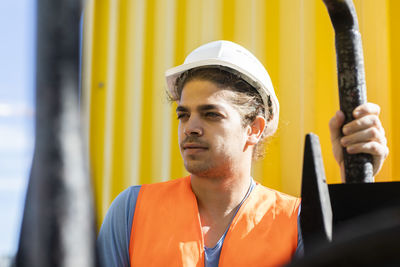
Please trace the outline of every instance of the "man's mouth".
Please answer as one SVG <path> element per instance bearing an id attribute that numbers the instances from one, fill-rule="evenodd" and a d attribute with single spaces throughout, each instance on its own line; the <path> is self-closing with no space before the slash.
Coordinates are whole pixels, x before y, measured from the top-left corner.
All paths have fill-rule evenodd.
<path id="1" fill-rule="evenodd" d="M 183 151 L 185 155 L 197 155 L 197 154 L 205 152 L 208 148 L 205 144 L 194 142 L 184 142 L 182 145 Z"/>
<path id="2" fill-rule="evenodd" d="M 187 143 L 183 145 L 183 149 L 185 150 L 190 149 L 207 149 L 207 147 L 203 145 L 194 143 Z"/>

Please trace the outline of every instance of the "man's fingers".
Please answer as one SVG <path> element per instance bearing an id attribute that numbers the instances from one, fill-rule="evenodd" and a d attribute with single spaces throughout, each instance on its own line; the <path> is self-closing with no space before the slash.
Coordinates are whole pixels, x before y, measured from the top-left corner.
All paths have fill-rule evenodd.
<path id="1" fill-rule="evenodd" d="M 356 143 L 370 141 L 377 141 L 383 144 L 386 144 L 386 140 L 384 131 L 382 127 L 382 126 L 375 127 L 367 124 L 361 124 L 357 130 L 352 130 L 350 133 L 350 129 L 349 131 L 343 131 L 350 134 L 343 136 L 340 141 L 343 146 L 345 146 Z"/>
<path id="2" fill-rule="evenodd" d="M 373 156 L 374 175 L 379 171 L 383 163 L 389 152 L 384 130 L 380 120 L 379 121 L 380 108 L 378 105 L 371 103 L 366 103 L 359 106 L 353 111 L 354 120 L 344 125 L 342 131 L 341 128 L 345 118 L 343 113 L 339 110 L 329 123 L 333 151 L 335 158 L 341 167 L 342 179 L 344 176 L 343 156 L 342 149 L 344 146 L 349 154 L 367 153 Z"/>
<path id="3" fill-rule="evenodd" d="M 373 103 L 367 103 L 363 104 L 354 109 L 353 114 L 354 118 L 359 118 L 368 114 L 369 115 L 374 115 L 379 116 L 380 112 L 380 107 L 377 105 Z"/>
<path id="4" fill-rule="evenodd" d="M 342 131 L 344 135 L 349 135 L 359 131 L 361 131 L 365 129 L 374 127 L 380 131 L 384 132 L 384 131 L 378 116 L 376 115 L 367 115 L 357 119 L 356 119 L 348 123 L 344 126 Z"/>
<path id="5" fill-rule="evenodd" d="M 388 147 L 378 142 L 367 142 L 363 143 L 359 143 L 351 145 L 345 148 L 349 154 L 367 153 L 368 154 L 380 156 L 382 160 L 386 158 L 387 157 L 389 152 Z"/>
<path id="6" fill-rule="evenodd" d="M 389 150 L 387 146 L 377 142 L 368 142 L 364 143 L 359 143 L 346 147 L 347 152 L 350 154 L 364 153 L 371 154 L 373 157 L 373 171 L 374 175 L 379 172 L 382 166 L 384 161 L 388 155 L 389 154 Z"/>

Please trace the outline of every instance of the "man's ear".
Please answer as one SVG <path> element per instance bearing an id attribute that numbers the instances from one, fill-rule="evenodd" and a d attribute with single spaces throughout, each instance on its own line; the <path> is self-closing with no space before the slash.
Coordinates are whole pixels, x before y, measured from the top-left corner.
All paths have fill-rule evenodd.
<path id="1" fill-rule="evenodd" d="M 257 116 L 254 120 L 248 127 L 248 131 L 247 144 L 250 145 L 254 145 L 258 143 L 266 126 L 266 122 L 265 118 L 261 116 Z"/>

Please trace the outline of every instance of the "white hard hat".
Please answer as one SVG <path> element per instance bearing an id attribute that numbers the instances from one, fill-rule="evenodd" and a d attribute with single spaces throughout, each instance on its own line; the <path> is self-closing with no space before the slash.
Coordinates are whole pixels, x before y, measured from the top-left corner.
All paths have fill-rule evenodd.
<path id="1" fill-rule="evenodd" d="M 175 89 L 175 81 L 182 73 L 188 70 L 199 67 L 216 66 L 223 66 L 225 70 L 229 71 L 237 75 L 255 88 L 261 96 L 265 107 L 265 116 L 268 121 L 270 111 L 267 102 L 272 101 L 272 112 L 273 116 L 271 120 L 267 125 L 266 136 L 270 136 L 276 131 L 279 117 L 279 103 L 274 91 L 274 89 L 268 73 L 262 64 L 253 54 L 243 47 L 233 42 L 222 40 L 218 40 L 205 44 L 192 51 L 186 58 L 183 64 L 170 69 L 165 72 L 168 89 L 172 96 L 177 97 Z"/>

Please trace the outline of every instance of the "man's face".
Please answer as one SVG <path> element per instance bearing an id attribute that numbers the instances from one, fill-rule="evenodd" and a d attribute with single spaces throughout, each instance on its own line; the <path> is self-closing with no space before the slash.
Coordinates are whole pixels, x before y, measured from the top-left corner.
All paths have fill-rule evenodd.
<path id="1" fill-rule="evenodd" d="M 183 88 L 180 100 L 178 101 L 177 114 L 179 121 L 178 137 L 179 136 L 180 151 L 183 158 L 185 167 L 190 173 L 201 176 L 222 176 L 235 171 L 235 167 L 239 166 L 243 161 L 247 138 L 247 127 L 242 127 L 240 114 L 238 112 L 228 100 L 228 96 L 235 93 L 227 89 L 218 88 L 214 83 L 202 80 L 194 80 L 187 83 Z"/>

